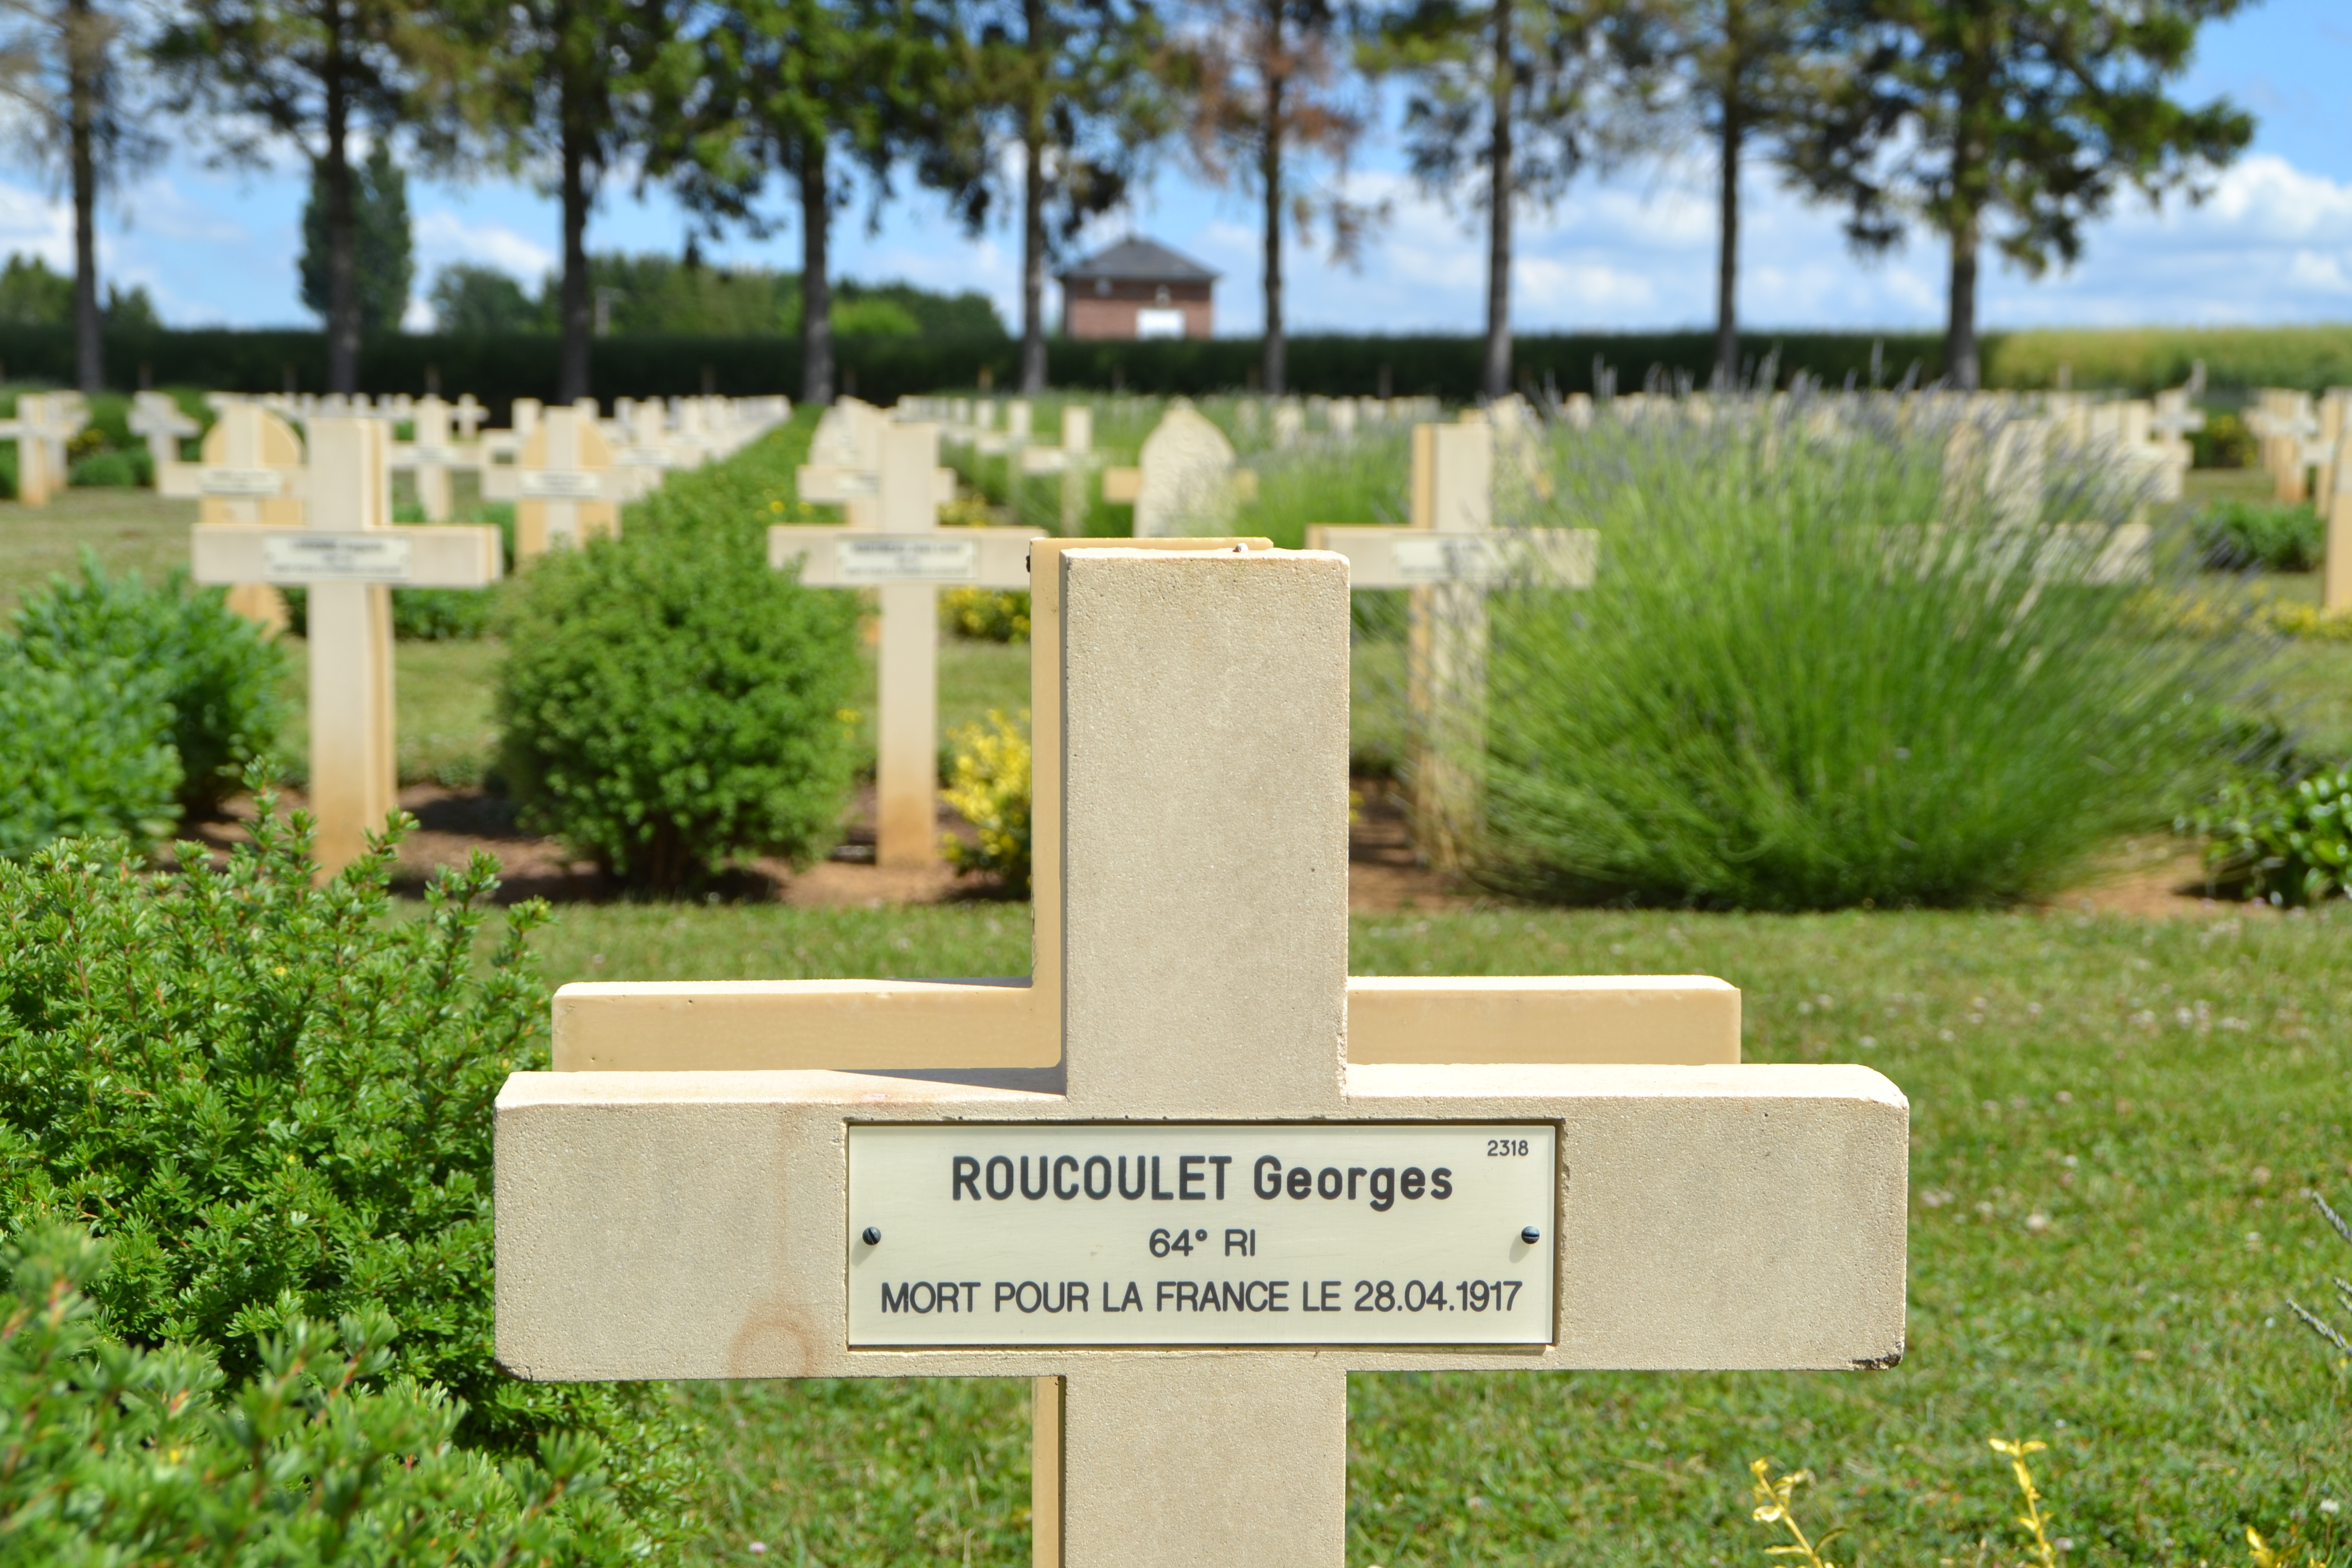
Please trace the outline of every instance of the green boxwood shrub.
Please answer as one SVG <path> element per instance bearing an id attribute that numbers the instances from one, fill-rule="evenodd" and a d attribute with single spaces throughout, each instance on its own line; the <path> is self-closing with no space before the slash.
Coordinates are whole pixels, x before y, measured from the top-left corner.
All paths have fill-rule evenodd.
<path id="1" fill-rule="evenodd" d="M 84 552 L 79 580 L 58 575 L 26 597 L 12 619 L 13 638 L 24 659 L 39 668 L 71 674 L 118 664 L 134 670 L 161 681 L 161 701 L 169 707 L 169 738 L 179 758 L 178 804 L 190 814 L 207 815 L 234 789 L 247 765 L 272 744 L 283 723 L 284 655 L 257 626 L 227 610 L 223 589 L 193 589 L 180 572 L 150 587 L 135 573 L 110 578 L 90 552 Z"/>
<path id="2" fill-rule="evenodd" d="M 69 484 L 76 488 L 145 488 L 152 482 L 152 458 L 143 446 L 124 449 L 98 451 L 73 460 L 68 469 Z"/>
<path id="3" fill-rule="evenodd" d="M 2206 567 L 2215 570 L 2234 571 L 2256 568 L 2276 572 L 2311 572 L 2318 569 L 2325 551 L 2325 526 L 2313 506 L 2231 499 L 2215 501 L 2196 518 L 2193 526 L 2198 551 Z"/>
<path id="4" fill-rule="evenodd" d="M 168 834 L 178 816 L 183 769 L 172 742 L 173 711 L 167 678 L 119 659 L 92 660 L 65 670 L 37 665 L 7 639 L 0 637 L 0 858 L 21 858 L 58 838 L 76 837 L 119 837 L 148 844 Z"/>
<path id="5" fill-rule="evenodd" d="M 268 1342 L 302 1319 L 323 1322 L 383 1311 L 397 1329 L 383 1371 L 455 1402 L 454 1443 L 499 1456 L 529 1453 L 550 1431 L 583 1430 L 604 1443 L 627 1510 L 659 1534 L 675 1524 L 679 1431 L 645 1395 L 624 1385 L 529 1385 L 504 1375 L 492 1361 L 491 1105 L 510 1069 L 545 1066 L 546 997 L 527 944 L 544 907 L 519 906 L 497 943 L 478 943 L 497 867 L 486 855 L 430 885 L 420 915 L 391 918 L 388 844 L 314 887 L 303 818 L 289 825 L 265 791 L 253 840 L 216 865 L 193 848 L 163 875 L 103 845 L 64 843 L 0 874 L 0 1229 L 70 1219 L 108 1240 L 113 1267 L 86 1287 L 106 1331 L 137 1346 L 201 1346 L 233 1385 L 269 1374 Z"/>
<path id="6" fill-rule="evenodd" d="M 2186 773 L 2221 771 L 2200 727 L 2252 657 L 2231 640 L 2147 637 L 2131 618 L 2140 584 L 2098 585 L 2033 563 L 2063 559 L 2064 536 L 1944 509 L 1945 428 L 1902 425 L 1892 405 L 1819 439 L 1801 403 L 1779 416 L 1756 406 L 1724 408 L 1712 428 L 1610 423 L 1559 441 L 1550 453 L 1554 499 L 1531 505 L 1527 520 L 1600 528 L 1599 570 L 1590 590 L 1508 595 L 1496 605 L 1489 752 L 1462 761 L 1489 783 L 1488 876 L 1535 896 L 1779 910 L 1997 903 L 2056 891 L 2117 830 L 2165 821 Z M 2135 499 L 2119 477 L 2054 472 L 2050 517 L 2115 520 L 2128 516 Z"/>
<path id="7" fill-rule="evenodd" d="M 805 860 L 823 851 L 837 830 L 856 761 L 850 708 L 859 677 L 855 595 L 809 589 L 765 564 L 758 528 L 724 526 L 632 526 L 621 537 L 542 556 L 514 586 L 499 627 L 509 647 L 497 698 L 502 771 L 526 826 L 556 836 L 627 886 L 677 889 L 740 858 L 764 854 Z"/>
<path id="8" fill-rule="evenodd" d="M 380 1310 L 350 1314 L 335 1328 L 296 1318 L 266 1339 L 256 1375 L 230 1388 L 213 1356 L 199 1346 L 130 1346 L 104 1330 L 84 1288 L 105 1276 L 105 1247 L 76 1226 L 47 1224 L 14 1238 L 0 1231 L 0 1559 L 28 1564 L 346 1564 L 615 1563 L 630 1562 L 637 1533 L 617 1511 L 596 1468 L 602 1453 L 594 1440 L 557 1435 L 541 1444 L 541 1458 L 498 1461 L 452 1442 L 463 1408 L 440 1390 L 403 1379 L 383 1385 L 394 1327 Z"/>
<path id="9" fill-rule="evenodd" d="M 2184 815 L 2175 825 L 2179 831 L 2203 838 L 2208 875 L 2220 890 L 2280 906 L 2303 906 L 2352 895 L 2352 765 L 2336 765 L 2295 779 L 2276 772 L 2250 772 L 2228 783 L 2195 812 Z"/>

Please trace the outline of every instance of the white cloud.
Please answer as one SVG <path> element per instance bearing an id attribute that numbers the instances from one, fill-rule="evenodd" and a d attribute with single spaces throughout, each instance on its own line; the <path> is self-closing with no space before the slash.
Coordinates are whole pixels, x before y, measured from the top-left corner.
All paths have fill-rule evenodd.
<path id="1" fill-rule="evenodd" d="M 72 221 L 69 206 L 46 194 L 12 184 L 0 183 L 0 251 L 35 255 L 58 269 L 70 268 L 72 261 Z"/>
<path id="2" fill-rule="evenodd" d="M 456 261 L 491 266 L 533 284 L 555 265 L 555 252 L 503 225 L 470 221 L 445 208 L 425 212 L 414 225 L 420 282 L 428 279 L 440 267 Z"/>

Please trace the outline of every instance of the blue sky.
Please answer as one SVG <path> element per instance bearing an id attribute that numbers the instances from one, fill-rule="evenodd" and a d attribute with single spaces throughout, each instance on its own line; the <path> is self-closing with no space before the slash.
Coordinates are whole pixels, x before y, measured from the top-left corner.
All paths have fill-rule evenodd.
<path id="1" fill-rule="evenodd" d="M 2135 199 L 2093 229 L 2080 266 L 2037 280 L 1989 268 L 1981 314 L 1993 326 L 2352 320 L 2352 8 L 2342 0 L 2269 0 L 2206 32 L 2186 95 L 2228 94 L 2259 117 L 2256 143 L 2204 205 L 2152 214 Z M 1522 218 L 1514 319 L 1520 330 L 1671 328 L 1710 321 L 1715 222 L 1707 164 L 1694 158 L 1582 182 L 1553 210 Z M 290 156 L 271 172 L 236 174 L 206 168 L 198 151 L 179 151 L 119 194 L 102 226 L 101 258 L 112 279 L 146 285 L 170 323 L 306 323 L 295 281 L 304 174 Z M 1484 320 L 1482 239 L 1404 176 L 1393 137 L 1381 136 L 1361 153 L 1350 184 L 1358 195 L 1389 200 L 1392 216 L 1354 270 L 1293 251 L 1288 313 L 1293 331 L 1471 331 Z M 1936 327 L 1942 319 L 1944 255 L 1927 242 L 1866 264 L 1846 253 L 1833 215 L 1793 201 L 1762 170 L 1748 174 L 1741 313 L 1754 326 Z M 927 197 L 904 196 L 869 234 L 861 210 L 835 237 L 838 273 L 989 291 L 1009 321 L 1015 315 L 1017 245 L 1003 229 L 968 240 Z M 450 260 L 485 261 L 533 279 L 554 259 L 556 206 L 526 183 L 448 184 L 411 182 L 421 283 Z M 1207 189 L 1169 160 L 1132 211 L 1106 224 L 1102 238 L 1135 226 L 1224 271 L 1217 299 L 1220 331 L 1254 332 L 1260 323 L 1256 229 L 1244 199 Z M 70 257 L 68 216 L 53 193 L 20 168 L 0 170 L 0 250 L 37 251 L 62 267 Z M 685 226 L 672 203 L 612 191 L 591 225 L 593 247 L 676 251 Z M 766 243 L 727 242 L 715 256 L 795 267 L 798 237 L 789 230 Z"/>

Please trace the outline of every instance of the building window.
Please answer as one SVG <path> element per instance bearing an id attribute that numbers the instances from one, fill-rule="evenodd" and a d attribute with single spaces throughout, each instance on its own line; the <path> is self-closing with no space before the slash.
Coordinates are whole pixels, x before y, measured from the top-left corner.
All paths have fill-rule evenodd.
<path id="1" fill-rule="evenodd" d="M 1169 287 L 1162 285 L 1157 289 L 1155 296 L 1155 304 L 1161 306 L 1167 306 L 1171 301 L 1171 292 Z"/>
<path id="2" fill-rule="evenodd" d="M 1106 298 L 1109 296 L 1112 290 L 1112 285 L 1109 278 L 1099 278 L 1096 280 L 1095 290 L 1097 297 Z"/>

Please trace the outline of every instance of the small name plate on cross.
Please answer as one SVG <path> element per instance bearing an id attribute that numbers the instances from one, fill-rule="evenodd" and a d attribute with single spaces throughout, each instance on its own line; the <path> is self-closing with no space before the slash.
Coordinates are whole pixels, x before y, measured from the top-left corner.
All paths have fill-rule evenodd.
<path id="1" fill-rule="evenodd" d="M 835 543 L 836 581 L 845 584 L 876 583 L 970 584 L 979 581 L 981 553 L 976 541 L 969 539 L 878 536 L 875 537 L 837 537 Z"/>
<path id="2" fill-rule="evenodd" d="M 314 584 L 335 582 L 407 584 L 411 574 L 411 543 L 406 538 L 353 534 L 272 532 L 262 537 L 265 580 L 276 584 Z"/>
<path id="3" fill-rule="evenodd" d="M 517 478 L 517 492 L 521 499 L 558 500 L 597 500 L 603 496 L 603 479 L 599 473 L 581 470 L 543 469 L 521 471 Z"/>
<path id="4" fill-rule="evenodd" d="M 195 473 L 195 493 L 200 496 L 239 497 L 276 497 L 285 492 L 287 475 L 283 470 L 266 468 L 203 468 Z"/>
<path id="5" fill-rule="evenodd" d="M 1545 1343 L 1550 1340 L 1557 1133 L 1549 1124 L 1241 1124 L 1067 1125 L 853 1126 L 848 1130 L 849 1345 L 1389 1344 Z"/>

